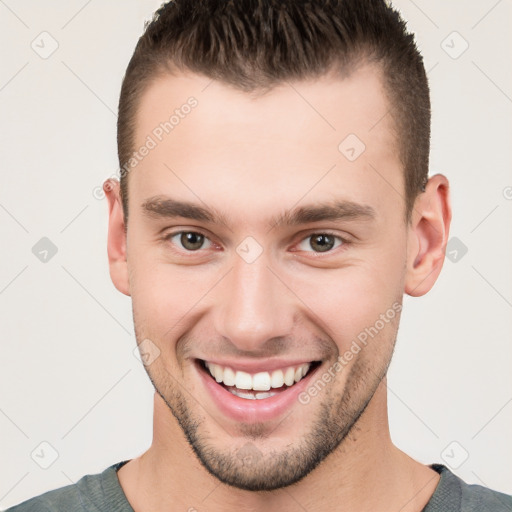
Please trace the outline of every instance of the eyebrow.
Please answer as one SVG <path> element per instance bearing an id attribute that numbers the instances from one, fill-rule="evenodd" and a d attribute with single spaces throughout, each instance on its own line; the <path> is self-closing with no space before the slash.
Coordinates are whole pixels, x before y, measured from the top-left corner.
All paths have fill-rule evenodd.
<path id="1" fill-rule="evenodd" d="M 292 226 L 322 221 L 357 220 L 373 220 L 377 217 L 375 210 L 370 206 L 346 200 L 335 200 L 327 203 L 306 205 L 288 210 L 273 217 L 268 221 L 273 227 Z M 205 207 L 189 202 L 179 200 L 160 195 L 151 197 L 141 204 L 144 215 L 153 218 L 165 218 L 169 219 L 179 217 L 199 221 L 229 225 L 229 218 L 216 209 Z"/>

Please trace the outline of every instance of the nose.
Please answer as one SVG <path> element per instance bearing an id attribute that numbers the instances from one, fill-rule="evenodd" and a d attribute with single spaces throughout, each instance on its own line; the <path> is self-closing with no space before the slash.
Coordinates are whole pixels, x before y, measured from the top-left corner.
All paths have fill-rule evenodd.
<path id="1" fill-rule="evenodd" d="M 248 263 L 236 254 L 234 260 L 234 267 L 222 281 L 214 318 L 216 332 L 228 340 L 241 351 L 265 351 L 273 338 L 290 337 L 293 329 L 294 317 L 293 295 L 277 274 L 277 272 L 270 269 L 264 252 L 255 262 Z"/>

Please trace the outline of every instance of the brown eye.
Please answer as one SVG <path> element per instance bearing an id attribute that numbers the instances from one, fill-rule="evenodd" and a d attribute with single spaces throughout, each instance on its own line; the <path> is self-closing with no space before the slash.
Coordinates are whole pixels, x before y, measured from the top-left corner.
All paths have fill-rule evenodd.
<path id="1" fill-rule="evenodd" d="M 187 251 L 196 251 L 203 248 L 202 246 L 207 238 L 203 235 L 201 233 L 189 231 L 183 231 L 168 235 L 166 238 L 173 243 L 177 243 L 171 241 L 176 238 L 179 240 L 178 245 L 182 245 L 180 246 Z"/>
<path id="2" fill-rule="evenodd" d="M 327 252 L 340 245 L 344 242 L 340 237 L 329 233 L 315 233 L 310 235 L 301 241 L 300 248 L 306 252 L 310 252 L 307 248 L 312 248 L 314 252 Z M 337 238 L 340 242 L 336 246 L 336 240 Z M 303 244 L 305 244 L 309 247 L 304 248 Z"/>

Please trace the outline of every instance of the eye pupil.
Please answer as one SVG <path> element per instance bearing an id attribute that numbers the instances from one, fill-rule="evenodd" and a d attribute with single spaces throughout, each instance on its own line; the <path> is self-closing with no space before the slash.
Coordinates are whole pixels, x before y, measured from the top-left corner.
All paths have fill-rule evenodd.
<path id="1" fill-rule="evenodd" d="M 318 252 L 324 252 L 330 250 L 334 245 L 334 237 L 326 234 L 320 234 L 312 237 L 311 247 L 316 250 L 315 245 L 317 245 Z"/>
<path id="2" fill-rule="evenodd" d="M 188 232 L 183 232 L 180 237 L 180 241 L 183 246 L 184 247 L 189 250 L 195 250 L 199 249 L 202 245 L 204 240 L 204 236 L 200 233 Z"/>

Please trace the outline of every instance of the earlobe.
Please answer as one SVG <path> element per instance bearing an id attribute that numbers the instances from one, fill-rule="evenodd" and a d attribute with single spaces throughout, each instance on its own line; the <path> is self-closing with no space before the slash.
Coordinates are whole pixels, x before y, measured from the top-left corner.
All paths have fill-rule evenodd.
<path id="1" fill-rule="evenodd" d="M 107 179 L 102 186 L 108 200 L 109 214 L 108 234 L 107 249 L 109 262 L 110 274 L 114 286 L 121 292 L 126 295 L 130 296 L 129 278 L 126 249 L 126 233 L 122 205 L 120 195 L 120 186 L 119 181 L 112 179 Z"/>
<path id="2" fill-rule="evenodd" d="M 405 293 L 412 296 L 421 296 L 428 292 L 433 286 L 439 275 L 443 264 L 451 219 L 451 207 L 449 195 L 449 183 L 445 176 L 439 174 L 430 178 L 424 191 L 416 199 L 412 214 L 412 219 L 408 231 L 407 267 L 405 283 Z"/>

